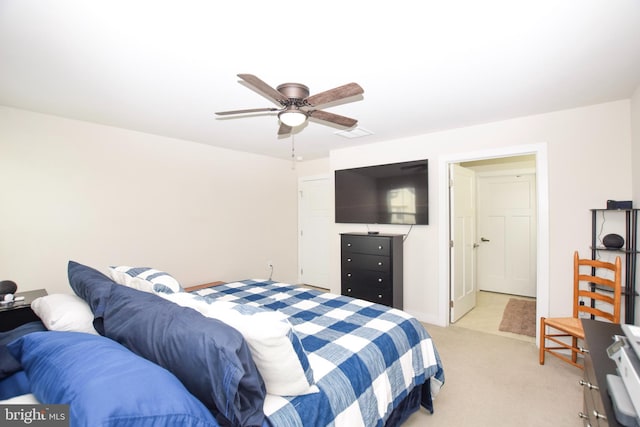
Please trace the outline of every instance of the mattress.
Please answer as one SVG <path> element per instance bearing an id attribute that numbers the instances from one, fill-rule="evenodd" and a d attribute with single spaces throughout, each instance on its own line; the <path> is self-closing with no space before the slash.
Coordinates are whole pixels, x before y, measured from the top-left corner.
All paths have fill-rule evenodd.
<path id="1" fill-rule="evenodd" d="M 416 318 L 400 310 L 362 300 L 273 281 L 244 280 L 195 291 L 194 293 L 210 300 L 220 300 L 272 309 L 285 314 L 302 343 L 312 368 L 318 392 L 295 396 L 278 396 L 267 394 L 264 407 L 265 416 L 273 426 L 385 426 L 390 418 L 400 423 L 407 415 L 398 416 L 397 411 L 406 409 L 405 400 L 410 396 L 419 396 L 420 404 L 433 413 L 433 399 L 444 382 L 444 372 L 438 352 L 428 332 Z"/>

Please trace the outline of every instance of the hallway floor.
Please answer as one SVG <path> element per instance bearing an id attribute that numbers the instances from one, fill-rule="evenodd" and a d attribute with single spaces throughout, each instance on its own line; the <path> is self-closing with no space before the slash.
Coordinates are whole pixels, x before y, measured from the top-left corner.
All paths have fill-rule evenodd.
<path id="1" fill-rule="evenodd" d="M 499 331 L 498 328 L 502 319 L 505 306 L 510 298 L 515 298 L 529 300 L 535 300 L 535 298 L 531 298 L 513 295 L 482 291 L 478 291 L 477 297 L 476 307 L 456 322 L 452 326 L 484 332 L 503 336 L 534 343 L 536 342 L 534 337 L 506 332 Z"/>

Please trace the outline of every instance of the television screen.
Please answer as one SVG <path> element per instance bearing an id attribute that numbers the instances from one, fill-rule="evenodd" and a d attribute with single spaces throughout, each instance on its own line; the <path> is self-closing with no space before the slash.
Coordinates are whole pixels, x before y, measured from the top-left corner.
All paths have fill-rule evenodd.
<path id="1" fill-rule="evenodd" d="M 335 223 L 394 224 L 421 225 L 428 225 L 428 160 L 422 160 L 339 170 L 335 170 Z"/>

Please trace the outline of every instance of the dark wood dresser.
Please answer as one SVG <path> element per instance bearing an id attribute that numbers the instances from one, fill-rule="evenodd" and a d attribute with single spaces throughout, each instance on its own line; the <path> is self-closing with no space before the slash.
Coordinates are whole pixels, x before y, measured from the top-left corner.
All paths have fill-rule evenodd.
<path id="1" fill-rule="evenodd" d="M 341 237 L 341 294 L 401 309 L 403 308 L 403 235 L 388 234 L 344 233 Z"/>
<path id="2" fill-rule="evenodd" d="M 584 426 L 598 427 L 609 426 L 613 427 L 622 426 L 616 420 L 610 396 L 608 395 L 606 375 L 616 373 L 616 363 L 608 357 L 606 351 L 607 347 L 613 343 L 613 335 L 623 335 L 620 325 L 588 319 L 582 319 L 585 336 L 585 344 L 588 351 L 585 355 L 584 362 L 584 378 L 580 382 L 584 389 L 584 410 L 579 414 L 583 421 Z"/>

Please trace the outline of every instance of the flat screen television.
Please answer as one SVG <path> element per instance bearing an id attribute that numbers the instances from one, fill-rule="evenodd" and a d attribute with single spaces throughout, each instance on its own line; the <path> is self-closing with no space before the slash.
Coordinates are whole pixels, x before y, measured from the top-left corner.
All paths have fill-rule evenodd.
<path id="1" fill-rule="evenodd" d="M 339 170 L 335 170 L 335 223 L 389 224 L 428 225 L 428 159 L 420 160 Z"/>

